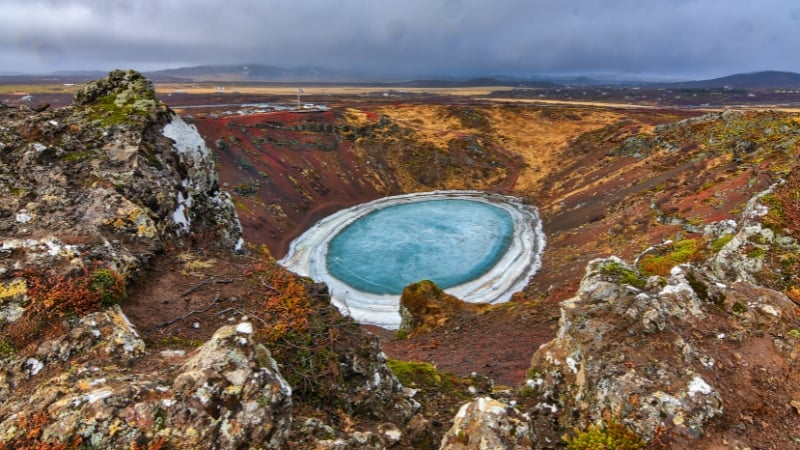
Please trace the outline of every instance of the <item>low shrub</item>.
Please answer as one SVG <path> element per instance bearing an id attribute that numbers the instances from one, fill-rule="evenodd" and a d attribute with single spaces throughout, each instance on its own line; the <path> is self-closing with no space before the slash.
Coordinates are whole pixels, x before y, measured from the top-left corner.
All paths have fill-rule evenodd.
<path id="1" fill-rule="evenodd" d="M 126 299 L 126 289 L 124 277 L 112 269 L 108 268 L 99 268 L 92 270 L 84 268 L 81 272 L 62 275 L 53 271 L 41 272 L 31 269 L 26 270 L 23 275 L 28 284 L 28 295 L 31 300 L 28 311 L 48 317 L 60 317 L 67 314 L 83 315 L 97 310 L 101 307 L 117 304 Z"/>
<path id="2" fill-rule="evenodd" d="M 638 450 L 646 448 L 646 444 L 640 436 L 620 423 L 612 420 L 599 425 L 590 425 L 585 431 L 575 430 L 575 435 L 563 438 L 569 450 Z"/>
<path id="3" fill-rule="evenodd" d="M 666 247 L 664 252 L 657 254 L 649 254 L 640 259 L 639 265 L 639 269 L 641 273 L 649 276 L 652 275 L 666 276 L 674 266 L 691 261 L 698 255 L 699 251 L 698 241 L 693 239 L 686 239 L 675 242 L 670 246 Z"/>

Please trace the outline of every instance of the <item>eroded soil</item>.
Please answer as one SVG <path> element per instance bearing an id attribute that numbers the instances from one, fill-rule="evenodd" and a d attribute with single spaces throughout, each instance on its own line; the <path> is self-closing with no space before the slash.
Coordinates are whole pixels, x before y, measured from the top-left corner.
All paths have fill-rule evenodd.
<path id="1" fill-rule="evenodd" d="M 441 369 L 463 376 L 474 372 L 491 378 L 499 385 L 516 386 L 524 380 L 533 351 L 556 334 L 559 301 L 573 296 L 588 261 L 613 254 L 630 261 L 650 246 L 669 239 L 702 238 L 702 225 L 724 219 L 737 219 L 746 200 L 772 183 L 775 177 L 772 157 L 740 156 L 695 137 L 710 132 L 701 125 L 688 125 L 687 135 L 673 136 L 655 127 L 703 114 L 697 111 L 590 107 L 505 106 L 460 103 L 452 106 L 425 103 L 334 105 L 331 111 L 300 114 L 283 113 L 221 118 L 196 118 L 194 122 L 219 157 L 221 179 L 233 192 L 248 242 L 267 244 L 274 256 L 282 256 L 289 241 L 318 219 L 335 210 L 386 195 L 444 188 L 476 188 L 520 196 L 540 209 L 548 241 L 541 270 L 512 302 L 481 312 L 456 314 L 439 329 L 402 339 L 392 331 L 366 327 L 382 340 L 383 349 L 390 358 L 431 362 Z M 791 371 L 769 347 L 769 335 L 760 335 L 742 345 L 722 343 L 711 356 L 719 362 L 717 386 L 727 397 L 725 417 L 713 425 L 704 439 L 692 442 L 694 448 L 729 448 L 740 444 L 772 449 L 773 432 L 783 433 L 781 446 L 790 445 L 798 424 L 798 414 L 788 406 L 787 398 L 797 398 L 800 383 L 784 381 Z M 166 301 L 172 317 L 208 303 L 214 290 L 231 289 L 226 284 L 207 284 L 184 299 L 173 295 Z M 221 304 L 196 318 L 202 331 L 226 319 L 214 315 L 226 306 Z M 201 333 L 184 320 L 170 326 L 189 338 L 202 339 Z M 639 143 L 658 133 L 673 141 L 668 150 Z M 682 436 L 663 436 L 663 443 L 677 448 L 688 443 Z M 168 279 L 164 284 L 189 289 L 195 280 L 186 277 L 180 284 Z M 751 113 L 764 123 L 774 119 L 767 113 Z M 700 329 L 696 339 L 716 339 Z M 246 291 L 228 294 L 246 298 Z M 224 271 L 213 279 L 227 279 Z"/>

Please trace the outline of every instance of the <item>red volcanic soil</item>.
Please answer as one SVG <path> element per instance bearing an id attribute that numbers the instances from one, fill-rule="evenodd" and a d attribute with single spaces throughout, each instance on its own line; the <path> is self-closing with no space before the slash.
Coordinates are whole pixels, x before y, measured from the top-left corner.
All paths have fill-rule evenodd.
<path id="1" fill-rule="evenodd" d="M 478 315 L 453 316 L 442 328 L 407 339 L 397 339 L 392 331 L 369 328 L 381 338 L 384 351 L 394 359 L 430 361 L 442 369 L 461 375 L 477 372 L 510 386 L 523 381 L 533 351 L 554 336 L 558 318 L 558 302 L 575 294 L 587 261 L 616 254 L 630 261 L 649 246 L 667 239 L 684 238 L 703 239 L 699 228 L 705 223 L 731 218 L 752 195 L 771 183 L 766 159 L 758 165 L 734 163 L 729 154 L 711 152 L 703 143 L 685 144 L 679 150 L 626 155 L 618 150 L 630 137 L 649 136 L 654 125 L 700 114 L 692 111 L 617 111 L 625 120 L 571 139 L 564 147 L 554 150 L 559 163 L 540 179 L 538 192 L 515 192 L 539 205 L 548 241 L 541 270 L 512 304 Z M 400 148 L 383 142 L 395 142 L 409 131 L 390 125 L 388 131 L 374 132 L 382 118 L 367 108 L 361 130 L 344 120 L 344 109 L 303 113 L 272 113 L 192 119 L 218 156 L 220 178 L 226 190 L 232 191 L 248 242 L 267 245 L 275 256 L 283 256 L 290 241 L 321 218 L 339 209 L 389 195 L 407 192 L 398 179 L 396 166 L 390 167 L 386 159 L 368 159 Z M 489 189 L 512 193 L 521 163 L 503 147 L 504 138 L 491 135 L 491 129 L 481 136 L 483 153 L 491 153 L 507 166 L 507 176 Z M 700 123 L 687 128 L 688 140 L 710 126 Z M 427 145 L 425 138 L 415 142 L 413 134 L 407 145 Z M 468 165 L 465 158 L 453 161 L 454 166 Z M 453 130 L 450 136 L 455 140 L 463 130 Z"/>
<path id="2" fill-rule="evenodd" d="M 250 243 L 267 245 L 274 256 L 281 257 L 287 252 L 289 243 L 316 221 L 340 209 L 383 197 L 413 191 L 447 188 L 452 180 L 465 189 L 474 186 L 503 193 L 513 186 L 519 171 L 517 158 L 497 143 L 479 134 L 447 130 L 435 144 L 416 141 L 413 130 L 401 127 L 372 110 L 359 111 L 361 118 L 355 123 L 349 123 L 344 107 L 327 111 L 278 112 L 216 117 L 198 117 L 191 119 L 217 156 L 222 187 L 233 194 L 246 239 Z"/>
<path id="3" fill-rule="evenodd" d="M 334 130 L 335 117 L 333 112 L 292 113 L 282 112 L 218 118 L 201 118 L 192 120 L 219 158 L 219 176 L 224 188 L 234 194 L 247 242 L 267 245 L 275 256 L 285 255 L 290 241 L 316 221 L 337 210 L 384 196 L 372 184 L 365 182 L 361 172 L 361 162 L 351 150 L 351 143 L 341 138 Z"/>

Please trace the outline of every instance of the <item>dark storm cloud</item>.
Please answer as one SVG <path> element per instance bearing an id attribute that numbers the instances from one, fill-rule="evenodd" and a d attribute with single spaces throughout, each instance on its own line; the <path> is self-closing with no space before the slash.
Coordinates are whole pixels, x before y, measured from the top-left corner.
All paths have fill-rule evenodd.
<path id="1" fill-rule="evenodd" d="M 259 63 L 289 67 L 301 65 L 397 74 L 461 74 L 614 73 L 696 77 L 768 69 L 800 71 L 800 4 L 792 0 L 577 0 L 573 1 L 527 0 L 407 0 L 403 1 L 365 0 L 228 0 L 0 0 L 0 72 L 132 67 L 144 70 L 200 64 Z"/>

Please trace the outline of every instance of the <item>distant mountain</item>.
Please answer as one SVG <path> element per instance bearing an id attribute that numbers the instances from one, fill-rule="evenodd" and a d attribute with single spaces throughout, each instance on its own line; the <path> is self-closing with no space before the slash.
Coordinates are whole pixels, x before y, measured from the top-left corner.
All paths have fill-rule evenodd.
<path id="1" fill-rule="evenodd" d="M 670 83 L 669 87 L 690 88 L 698 88 L 707 89 L 728 87 L 737 89 L 794 88 L 800 88 L 800 74 L 792 72 L 772 71 L 761 71 L 759 72 L 736 74 L 724 77 L 707 80 L 682 82 L 678 83 Z"/>
<path id="2" fill-rule="evenodd" d="M 286 68 L 268 65 L 252 64 L 243 65 L 209 65 L 171 69 L 149 72 L 144 74 L 154 81 L 168 82 L 205 81 L 230 82 L 282 82 L 305 83 L 355 83 L 379 86 L 430 87 L 470 87 L 499 86 L 548 88 L 557 85 L 545 80 L 532 80 L 507 77 L 457 78 L 446 76 L 441 77 L 434 75 L 416 79 L 412 78 L 408 81 L 398 80 L 397 76 L 341 71 L 317 67 L 308 67 Z"/>
<path id="3" fill-rule="evenodd" d="M 505 79 L 493 78 L 472 78 L 474 79 L 459 80 L 439 79 L 415 80 L 399 83 L 391 84 L 396 86 L 411 87 L 443 88 L 460 87 L 481 87 L 502 86 L 515 87 L 538 88 L 547 88 L 558 87 L 559 85 L 550 81 L 536 80 Z"/>
<path id="4" fill-rule="evenodd" d="M 325 82 L 350 81 L 359 79 L 353 75 L 333 70 L 315 67 L 284 68 L 275 66 L 254 64 L 245 64 L 243 65 L 209 65 L 171 69 L 149 72 L 145 75 L 155 81 L 204 81 L 237 82 L 247 81 L 252 82 Z"/>

